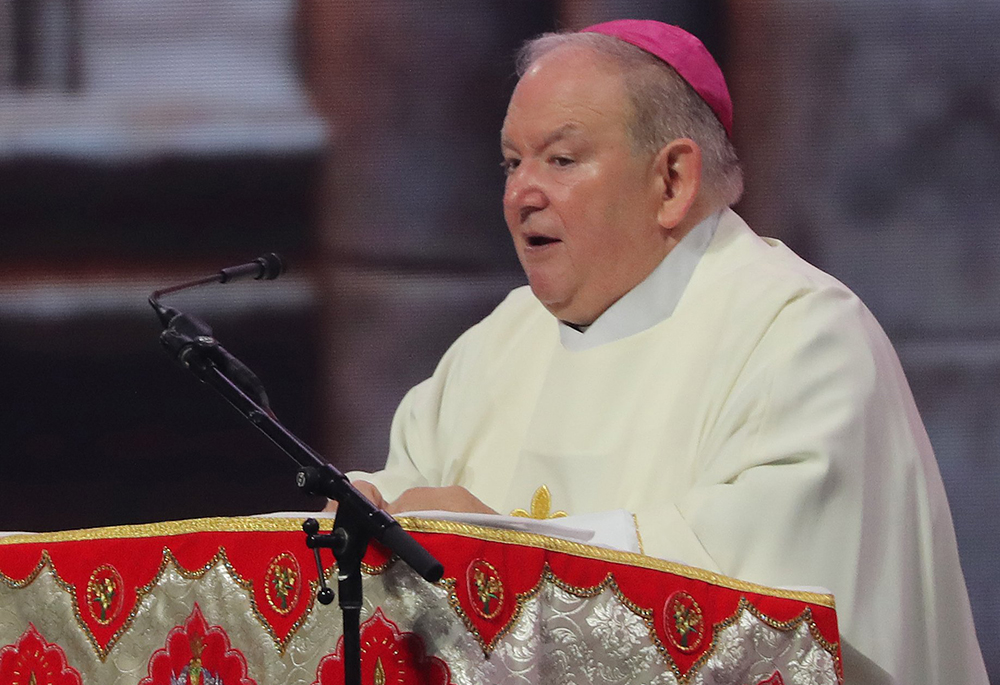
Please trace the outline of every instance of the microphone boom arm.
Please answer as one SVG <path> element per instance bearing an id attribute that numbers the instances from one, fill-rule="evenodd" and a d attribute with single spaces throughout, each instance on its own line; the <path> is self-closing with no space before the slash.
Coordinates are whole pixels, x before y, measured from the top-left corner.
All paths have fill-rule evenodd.
<path id="1" fill-rule="evenodd" d="M 331 548 L 338 564 L 339 594 L 344 626 L 344 685 L 361 685 L 360 613 L 362 608 L 361 564 L 369 542 L 374 537 L 428 582 L 438 582 L 444 573 L 443 565 L 405 531 L 393 517 L 373 504 L 353 486 L 344 474 L 326 461 L 284 426 L 269 408 L 263 385 L 252 371 L 222 347 L 214 337 L 211 328 L 196 317 L 184 314 L 159 302 L 161 296 L 188 288 L 215 282 L 223 283 L 246 277 L 269 280 L 276 278 L 283 271 L 280 259 L 273 252 L 250 263 L 222 270 L 215 275 L 156 291 L 150 295 L 149 301 L 164 327 L 160 337 L 161 343 L 174 359 L 215 390 L 252 424 L 299 465 L 296 482 L 303 491 L 337 501 L 338 507 L 333 529 L 329 534 L 318 534 L 319 525 L 314 518 L 303 523 L 307 546 L 314 550 L 321 588 L 316 597 L 322 604 L 329 604 L 334 597 L 326 585 L 319 548 Z"/>
<path id="2" fill-rule="evenodd" d="M 310 447 L 291 432 L 268 410 L 262 407 L 222 372 L 211 359 L 214 349 L 222 349 L 217 341 L 195 340 L 192 345 L 187 346 L 180 362 L 200 379 L 213 388 L 241 414 L 300 466 L 296 484 L 308 494 L 319 495 L 338 502 L 340 507 L 351 511 L 366 533 L 384 545 L 429 582 L 436 582 L 443 574 L 443 566 L 421 546 L 388 514 L 374 505 L 352 485 L 346 475 L 324 460 Z"/>
<path id="3" fill-rule="evenodd" d="M 298 464 L 297 485 L 309 494 L 319 495 L 338 502 L 338 522 L 342 514 L 363 531 L 366 546 L 368 537 L 376 539 L 428 581 L 435 582 L 443 575 L 443 566 L 398 525 L 390 515 L 373 504 L 350 483 L 349 479 L 281 424 L 269 407 L 262 383 L 248 367 L 219 344 L 208 325 L 197 318 L 161 304 L 159 298 L 167 294 L 214 282 L 224 283 L 243 278 L 271 280 L 278 277 L 284 268 L 277 254 L 269 253 L 247 264 L 220 270 L 217 274 L 153 292 L 148 300 L 164 327 L 160 337 L 161 342 L 172 358 L 214 389 L 252 424 Z"/>

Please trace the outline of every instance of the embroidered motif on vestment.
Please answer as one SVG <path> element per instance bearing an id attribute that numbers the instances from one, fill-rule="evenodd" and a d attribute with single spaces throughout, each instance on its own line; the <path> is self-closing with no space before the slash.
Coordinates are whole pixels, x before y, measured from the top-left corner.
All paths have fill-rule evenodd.
<path id="1" fill-rule="evenodd" d="M 509 514 L 512 516 L 538 519 L 540 520 L 567 517 L 566 511 L 557 511 L 550 514 L 551 508 L 551 494 L 547 486 L 543 484 L 535 491 L 532 497 L 530 505 L 530 511 L 522 509 L 515 509 Z"/>

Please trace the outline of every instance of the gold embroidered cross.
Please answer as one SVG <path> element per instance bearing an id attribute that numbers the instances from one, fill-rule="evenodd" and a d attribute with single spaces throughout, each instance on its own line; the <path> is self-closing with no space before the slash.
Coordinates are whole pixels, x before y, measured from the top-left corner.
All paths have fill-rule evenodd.
<path id="1" fill-rule="evenodd" d="M 516 509 L 512 511 L 510 515 L 514 516 L 538 519 L 549 519 L 566 517 L 567 513 L 561 510 L 550 514 L 551 506 L 551 494 L 547 486 L 543 484 L 535 491 L 532 497 L 530 507 L 530 512 L 523 509 Z"/>

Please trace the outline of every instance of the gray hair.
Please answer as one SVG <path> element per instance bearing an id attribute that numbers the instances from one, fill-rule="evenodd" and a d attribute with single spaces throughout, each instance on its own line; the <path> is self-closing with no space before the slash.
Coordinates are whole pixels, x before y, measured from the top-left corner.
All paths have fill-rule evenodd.
<path id="1" fill-rule="evenodd" d="M 565 46 L 588 48 L 611 58 L 620 67 L 624 84 L 632 109 L 632 115 L 626 125 L 633 149 L 638 154 L 655 154 L 673 140 L 684 137 L 694 140 L 701 149 L 703 157 L 703 190 L 718 207 L 731 206 L 738 201 L 743 191 L 743 174 L 736 152 L 722 125 L 709 106 L 674 69 L 658 58 L 624 41 L 598 33 L 546 33 L 524 44 L 517 56 L 517 74 L 522 77 L 541 56 Z"/>

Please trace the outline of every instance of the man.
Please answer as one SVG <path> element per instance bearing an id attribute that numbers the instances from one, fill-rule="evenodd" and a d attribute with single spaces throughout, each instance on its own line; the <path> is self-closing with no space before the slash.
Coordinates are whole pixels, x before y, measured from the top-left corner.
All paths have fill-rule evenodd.
<path id="1" fill-rule="evenodd" d="M 507 512 L 526 505 L 544 485 L 555 508 L 576 514 L 624 507 L 634 513 L 647 552 L 770 586 L 825 586 L 835 594 L 844 641 L 845 675 L 848 683 L 986 683 L 946 500 L 930 446 L 892 347 L 870 313 L 845 286 L 799 259 L 779 242 L 758 238 L 728 207 L 739 198 L 743 182 L 730 141 L 732 109 L 722 74 L 699 41 L 677 28 L 646 21 L 618 21 L 570 34 L 544 36 L 525 47 L 520 80 L 510 102 L 501 137 L 506 182 L 504 214 L 531 288 L 515 290 L 496 310 L 452 345 L 432 377 L 409 392 L 396 414 L 386 469 L 375 474 L 351 474 L 358 488 L 391 512 L 426 509 Z"/>

